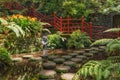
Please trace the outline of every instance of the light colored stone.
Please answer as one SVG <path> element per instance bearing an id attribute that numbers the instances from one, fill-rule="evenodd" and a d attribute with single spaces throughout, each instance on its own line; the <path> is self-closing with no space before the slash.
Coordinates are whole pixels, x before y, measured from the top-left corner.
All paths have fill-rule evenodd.
<path id="1" fill-rule="evenodd" d="M 40 72 L 40 79 L 54 79 L 56 75 L 56 72 L 53 70 L 43 70 L 41 71 Z"/>
<path id="2" fill-rule="evenodd" d="M 29 59 L 33 58 L 33 55 L 25 55 L 24 54 L 23 59 Z"/>
<path id="3" fill-rule="evenodd" d="M 61 77 L 62 80 L 73 80 L 71 79 L 75 76 L 74 75 L 73 73 L 64 73 L 66 74 L 62 74 Z"/>
<path id="4" fill-rule="evenodd" d="M 63 73 L 68 72 L 71 68 L 68 66 L 57 66 L 56 69 L 57 72 Z"/>
<path id="5" fill-rule="evenodd" d="M 17 58 L 12 58 L 10 59 L 14 62 L 21 62 L 23 59 L 19 57 Z"/>

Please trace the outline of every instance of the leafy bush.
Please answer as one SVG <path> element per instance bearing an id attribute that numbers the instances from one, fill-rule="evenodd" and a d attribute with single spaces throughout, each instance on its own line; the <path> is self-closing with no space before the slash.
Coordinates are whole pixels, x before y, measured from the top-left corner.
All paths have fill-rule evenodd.
<path id="1" fill-rule="evenodd" d="M 41 32 L 43 28 L 43 24 L 44 26 L 45 24 L 37 20 L 37 18 L 33 17 L 34 18 L 26 16 L 25 16 L 19 14 L 15 15 L 9 16 L 7 20 L 11 22 L 15 22 L 17 25 L 21 26 L 21 28 L 25 31 L 26 35 L 32 35 L 38 33 L 40 30 Z"/>
<path id="2" fill-rule="evenodd" d="M 86 79 L 91 77 L 92 79 L 99 80 L 112 80 L 110 79 L 115 77 L 118 76 L 120 77 L 119 72 L 120 74 L 120 66 L 119 68 L 120 64 L 112 63 L 111 61 L 107 60 L 103 60 L 101 61 L 90 61 L 83 65 L 81 69 L 79 70 L 78 71 L 75 75 L 73 79 L 74 80 Z M 113 80 L 115 79 L 111 79 Z"/>
<path id="3" fill-rule="evenodd" d="M 87 35 L 85 32 L 81 32 L 80 30 L 77 30 L 75 31 L 71 34 L 69 40 L 68 38 L 68 43 L 67 44 L 68 48 L 73 48 L 78 49 L 86 47 L 88 47 L 91 43 L 90 37 L 88 36 Z"/>
<path id="4" fill-rule="evenodd" d="M 9 64 L 11 61 L 11 59 L 8 51 L 4 48 L 0 48 L 0 64 Z"/>
<path id="5" fill-rule="evenodd" d="M 107 44 L 107 49 L 106 50 L 108 53 L 108 55 L 120 55 L 120 40 L 118 39 L 116 39 L 112 41 Z"/>
<path id="6" fill-rule="evenodd" d="M 61 48 L 62 47 L 61 40 L 62 42 L 62 37 L 58 34 L 52 34 L 48 36 L 48 47 L 54 49 Z"/>

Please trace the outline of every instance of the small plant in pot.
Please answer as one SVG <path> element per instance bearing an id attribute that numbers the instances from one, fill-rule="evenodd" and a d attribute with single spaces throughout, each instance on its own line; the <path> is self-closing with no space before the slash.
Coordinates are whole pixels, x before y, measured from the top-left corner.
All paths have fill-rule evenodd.
<path id="1" fill-rule="evenodd" d="M 91 43 L 90 37 L 84 32 L 79 31 L 81 30 L 77 30 L 71 33 L 73 34 L 70 34 L 70 38 L 68 39 L 68 43 L 67 44 L 68 48 L 73 48 L 78 49 L 86 47 L 89 47 Z"/>

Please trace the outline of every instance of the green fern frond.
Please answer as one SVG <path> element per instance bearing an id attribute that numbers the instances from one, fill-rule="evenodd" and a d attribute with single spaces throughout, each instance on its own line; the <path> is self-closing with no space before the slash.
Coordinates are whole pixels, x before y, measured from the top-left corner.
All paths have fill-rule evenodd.
<path id="1" fill-rule="evenodd" d="M 120 32 L 120 28 L 110 28 L 112 29 L 105 30 L 104 33 L 109 32 Z"/>
<path id="2" fill-rule="evenodd" d="M 105 45 L 114 40 L 112 39 L 99 39 L 101 40 L 97 40 L 90 45 L 92 46 L 96 46 L 101 45 Z"/>

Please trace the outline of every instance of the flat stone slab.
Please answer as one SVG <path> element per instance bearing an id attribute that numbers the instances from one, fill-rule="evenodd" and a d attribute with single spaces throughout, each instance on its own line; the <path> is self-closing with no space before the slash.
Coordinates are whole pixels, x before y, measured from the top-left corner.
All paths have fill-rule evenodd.
<path id="1" fill-rule="evenodd" d="M 55 69 L 56 67 L 56 63 L 50 61 L 48 62 L 43 63 L 43 68 L 46 69 Z"/>
<path id="2" fill-rule="evenodd" d="M 87 59 L 87 57 L 83 55 L 78 55 L 80 56 L 76 56 L 76 58 L 79 58 L 83 60 Z"/>
<path id="3" fill-rule="evenodd" d="M 33 55 L 25 55 L 21 58 L 25 59 L 29 59 L 33 58 Z"/>
<path id="4" fill-rule="evenodd" d="M 23 59 L 19 57 L 17 58 L 12 58 L 10 59 L 14 62 L 19 62 L 23 61 Z"/>
<path id="5" fill-rule="evenodd" d="M 57 64 L 61 64 L 66 60 L 62 58 L 56 58 L 58 59 L 54 59 L 54 62 Z"/>
<path id="6" fill-rule="evenodd" d="M 72 58 L 72 56 L 66 55 L 61 57 L 64 58 L 66 60 L 68 60 Z"/>
<path id="7" fill-rule="evenodd" d="M 78 58 L 72 58 L 71 61 L 78 63 L 82 62 L 82 59 Z"/>
<path id="8" fill-rule="evenodd" d="M 54 79 L 56 76 L 56 72 L 53 70 L 43 70 L 41 71 L 40 72 L 40 79 Z"/>
<path id="9" fill-rule="evenodd" d="M 64 73 L 66 74 L 62 74 L 61 77 L 62 80 L 73 80 L 71 79 L 75 76 L 74 75 L 73 73 Z"/>
<path id="10" fill-rule="evenodd" d="M 72 61 L 68 61 L 64 62 L 64 65 L 72 67 L 75 67 L 76 65 L 76 63 Z"/>
<path id="11" fill-rule="evenodd" d="M 60 73 L 64 73 L 68 72 L 71 68 L 68 66 L 57 66 L 56 69 L 57 72 Z"/>
<path id="12" fill-rule="evenodd" d="M 88 57 L 93 57 L 93 53 L 84 53 L 83 55 L 87 56 Z"/>
<path id="13" fill-rule="evenodd" d="M 48 58 L 49 60 L 53 60 L 59 57 L 56 55 L 49 55 Z"/>
<path id="14" fill-rule="evenodd" d="M 91 49 L 85 49 L 85 52 L 87 52 L 91 51 Z"/>
<path id="15" fill-rule="evenodd" d="M 42 58 L 40 57 L 34 57 L 30 59 L 30 61 L 37 62 L 42 61 Z"/>
<path id="16" fill-rule="evenodd" d="M 69 55 L 73 57 L 75 57 L 79 54 L 77 53 L 70 53 Z"/>

